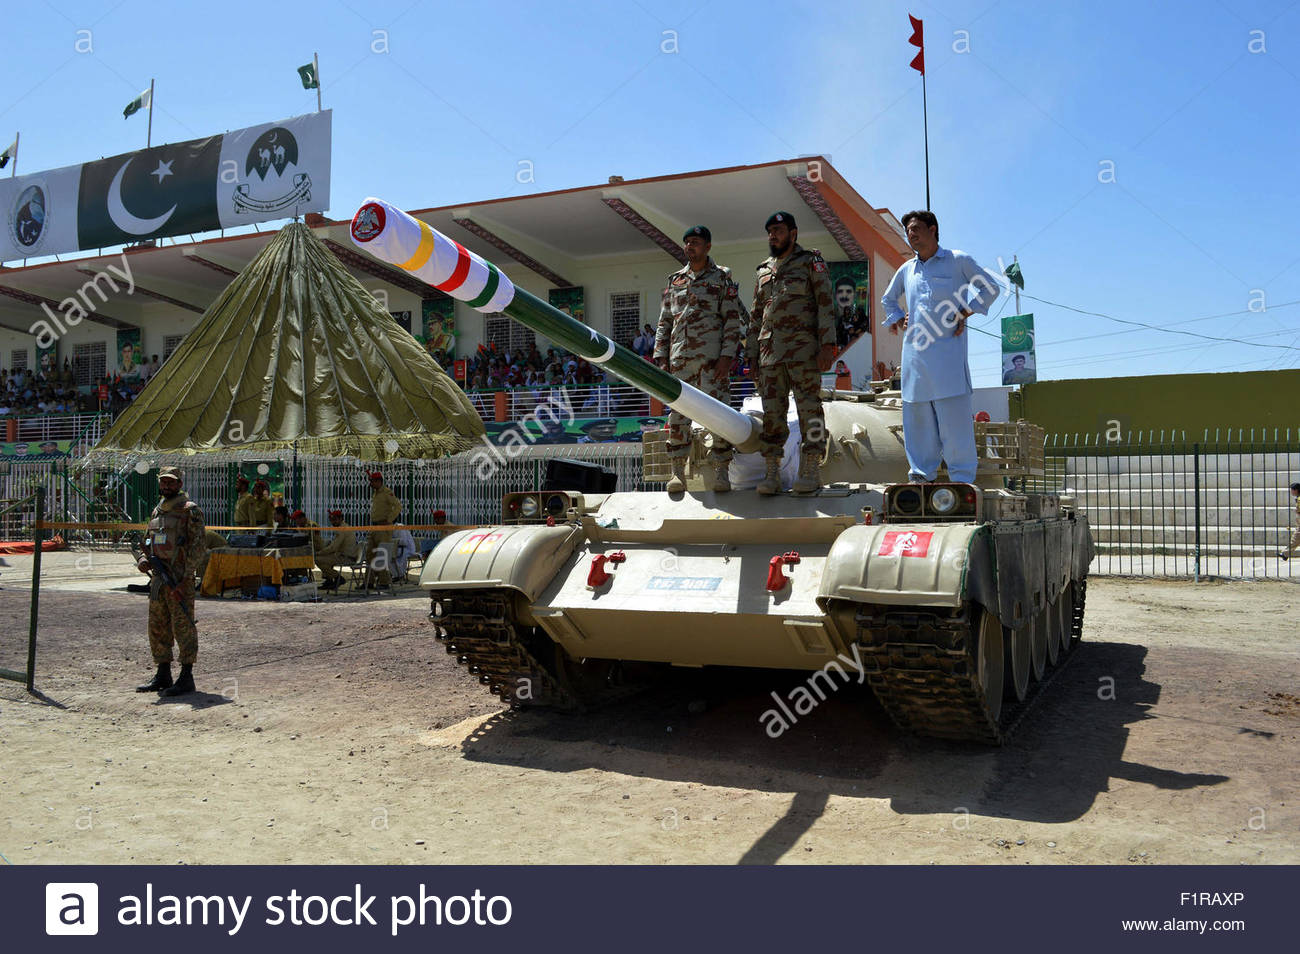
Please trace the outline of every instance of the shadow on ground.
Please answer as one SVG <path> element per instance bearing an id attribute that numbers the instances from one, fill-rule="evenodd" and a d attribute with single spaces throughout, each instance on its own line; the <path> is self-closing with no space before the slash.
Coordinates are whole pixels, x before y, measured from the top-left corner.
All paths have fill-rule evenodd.
<path id="1" fill-rule="evenodd" d="M 820 817 L 830 796 L 883 798 L 902 814 L 952 813 L 963 809 L 979 815 L 1048 823 L 1068 822 L 1083 816 L 1115 777 L 1168 790 L 1222 784 L 1227 775 L 1183 773 L 1164 766 L 1128 762 L 1124 756 L 1130 726 L 1147 718 L 1161 688 L 1144 678 L 1146 648 L 1129 644 L 1084 642 L 1026 715 L 1012 739 L 1000 748 L 916 738 L 895 729 L 866 686 L 845 686 L 775 739 L 765 734 L 762 713 L 807 678 L 805 674 L 750 670 L 673 671 L 661 682 L 632 699 L 585 716 L 533 710 L 505 712 L 487 721 L 461 746 L 466 759 L 563 772 L 594 768 L 628 775 L 794 794 L 789 812 L 744 855 L 744 862 L 765 863 L 780 857 Z"/>

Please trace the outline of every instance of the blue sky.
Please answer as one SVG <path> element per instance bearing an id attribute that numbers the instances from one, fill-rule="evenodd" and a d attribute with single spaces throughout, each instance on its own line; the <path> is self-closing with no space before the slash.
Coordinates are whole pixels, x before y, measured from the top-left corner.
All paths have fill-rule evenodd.
<path id="1" fill-rule="evenodd" d="M 615 0 L 566 3 L 337 2 L 244 4 L 11 2 L 0 39 L 0 147 L 21 130 L 20 173 L 73 164 L 143 146 L 146 116 L 122 119 L 124 104 L 157 78 L 154 141 L 176 141 L 312 110 L 316 94 L 302 90 L 294 70 L 319 50 L 326 106 L 335 109 L 332 215 L 347 216 L 372 192 L 409 207 L 424 207 L 598 183 L 614 173 L 633 178 L 823 153 L 871 203 L 902 211 L 924 205 L 920 76 L 910 68 L 908 11 L 926 21 L 932 200 L 945 245 L 965 249 L 989 266 L 1018 254 L 1028 283 L 1021 311 L 1035 313 L 1041 378 L 1300 367 L 1300 195 L 1296 173 L 1300 151 L 1300 2 L 1285 0 L 1186 2 L 781 2 Z M 970 342 L 975 384 L 998 384 L 998 341 L 976 332 Z M 1141 329 L 1062 306 L 1260 346 Z M 519 160 L 533 162 L 535 183 L 516 182 Z M 677 52 L 665 53 L 666 31 L 676 31 Z"/>

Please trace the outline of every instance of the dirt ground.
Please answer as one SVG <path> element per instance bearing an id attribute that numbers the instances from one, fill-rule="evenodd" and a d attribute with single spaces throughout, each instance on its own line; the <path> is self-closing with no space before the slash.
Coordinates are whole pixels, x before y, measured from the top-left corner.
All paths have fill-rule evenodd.
<path id="1" fill-rule="evenodd" d="M 762 671 L 679 671 L 634 698 L 589 716 L 505 711 L 433 641 L 423 594 L 305 604 L 200 600 L 199 694 L 166 704 L 132 689 L 152 673 L 145 634 L 146 598 L 121 591 L 121 567 L 75 573 L 67 555 L 51 561 L 41 594 L 38 697 L 0 681 L 0 852 L 10 863 L 1271 863 L 1300 863 L 1300 587 L 1285 583 L 1183 583 L 1097 579 L 1090 582 L 1084 643 L 1007 745 L 995 750 L 912 738 L 895 730 L 865 688 L 844 688 L 777 740 L 765 736 L 759 714 L 801 677 Z M 0 585 L 0 666 L 22 666 L 29 598 L 22 558 L 10 557 Z"/>

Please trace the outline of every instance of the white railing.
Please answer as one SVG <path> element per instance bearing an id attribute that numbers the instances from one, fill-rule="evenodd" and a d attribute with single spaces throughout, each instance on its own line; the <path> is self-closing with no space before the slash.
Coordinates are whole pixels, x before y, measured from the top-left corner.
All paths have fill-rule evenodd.
<path id="1" fill-rule="evenodd" d="M 39 454 L 38 444 L 48 441 L 66 441 L 82 438 L 82 447 L 74 447 L 71 451 L 75 454 L 98 441 L 110 423 L 110 415 L 101 413 L 42 415 L 17 417 L 16 442 L 30 444 L 29 453 L 33 455 Z"/>
<path id="2" fill-rule="evenodd" d="M 574 385 L 564 388 L 538 386 L 474 391 L 466 394 L 484 423 L 496 421 L 496 394 L 506 394 L 506 421 L 525 418 L 540 404 L 549 403 L 557 407 L 572 406 L 574 418 L 622 418 L 651 416 L 651 399 L 635 387 L 624 384 Z M 730 405 L 739 410 L 744 399 L 755 391 L 755 384 L 749 379 L 735 379 L 730 382 Z"/>

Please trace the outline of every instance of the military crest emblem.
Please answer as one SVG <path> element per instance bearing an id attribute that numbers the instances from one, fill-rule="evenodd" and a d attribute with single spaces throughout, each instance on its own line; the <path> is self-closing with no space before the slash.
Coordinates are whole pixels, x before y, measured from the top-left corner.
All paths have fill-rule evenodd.
<path id="1" fill-rule="evenodd" d="M 294 209 L 311 199 L 311 180 L 309 174 L 298 171 L 299 149 L 297 141 L 289 130 L 280 125 L 262 133 L 249 149 L 245 162 L 246 181 L 237 186 L 233 197 L 235 212 L 265 214 Z"/>

